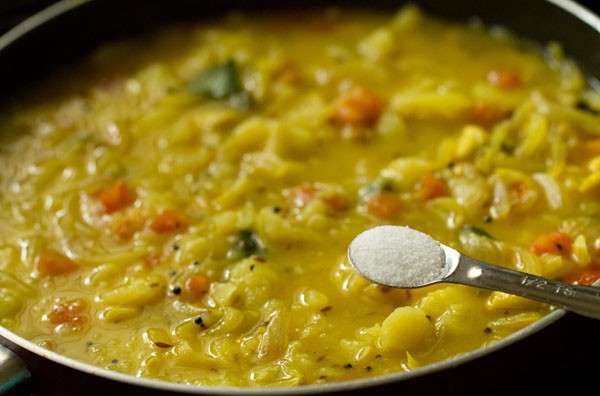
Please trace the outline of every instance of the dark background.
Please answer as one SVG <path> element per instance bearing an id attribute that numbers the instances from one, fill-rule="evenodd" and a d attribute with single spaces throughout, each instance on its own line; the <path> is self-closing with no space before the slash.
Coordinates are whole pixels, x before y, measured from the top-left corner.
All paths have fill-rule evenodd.
<path id="1" fill-rule="evenodd" d="M 473 362 L 430 376 L 415 379 L 397 386 L 391 385 L 367 391 L 358 391 L 353 394 L 406 394 L 485 395 L 507 394 L 527 392 L 531 394 L 566 392 L 570 394 L 598 394 L 600 385 L 600 322 L 568 313 L 564 318 L 535 336 Z M 15 350 L 26 362 L 33 375 L 33 380 L 26 389 L 20 389 L 19 395 L 34 396 L 114 395 L 141 395 L 148 396 L 165 395 L 157 391 L 142 389 L 106 381 L 47 361 L 0 338 L 0 342 Z M 0 0 L 0 33 L 4 32 L 33 13 L 55 2 L 54 0 Z M 581 0 L 579 3 L 600 14 L 600 0 Z M 0 395 L 5 395 L 0 388 Z"/>
<path id="2" fill-rule="evenodd" d="M 31 14 L 43 8 L 56 2 L 56 0 L 0 0 L 0 31 L 4 31 L 8 29 Z M 600 0 L 581 0 L 577 2 L 598 13 L 600 13 Z M 485 2 L 490 0 L 481 0 Z"/>

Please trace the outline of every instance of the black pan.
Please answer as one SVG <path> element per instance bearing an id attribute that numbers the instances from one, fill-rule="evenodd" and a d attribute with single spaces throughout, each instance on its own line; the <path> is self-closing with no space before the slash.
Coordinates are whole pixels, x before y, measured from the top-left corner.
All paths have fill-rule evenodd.
<path id="1" fill-rule="evenodd" d="M 595 358 L 600 351 L 600 322 L 558 310 L 537 323 L 493 345 L 444 362 L 428 366 L 409 372 L 337 384 L 280 389 L 271 388 L 253 389 L 193 387 L 126 376 L 80 363 L 48 351 L 0 327 L 0 341 L 11 349 L 15 355 L 0 349 L 0 394 L 32 394 L 41 396 L 98 395 L 116 394 L 129 395 L 221 394 L 226 395 L 271 394 L 409 394 L 505 394 L 515 392 L 547 392 L 587 390 L 592 386 L 600 368 Z M 367 6 L 364 0 L 292 0 L 288 1 L 184 0 L 63 0 L 22 23 L 0 38 L 0 106 L 13 94 L 49 74 L 51 70 L 82 56 L 103 41 L 136 34 L 170 22 L 207 18 L 234 9 L 303 8 L 331 3 L 344 7 Z M 464 21 L 476 15 L 487 25 L 498 24 L 508 27 L 522 37 L 543 43 L 553 39 L 562 43 L 568 55 L 574 57 L 593 82 L 600 74 L 600 18 L 570 0 L 421 0 L 415 2 L 428 12 L 437 16 Z M 368 6 L 396 11 L 405 1 L 400 0 L 370 0 Z"/>

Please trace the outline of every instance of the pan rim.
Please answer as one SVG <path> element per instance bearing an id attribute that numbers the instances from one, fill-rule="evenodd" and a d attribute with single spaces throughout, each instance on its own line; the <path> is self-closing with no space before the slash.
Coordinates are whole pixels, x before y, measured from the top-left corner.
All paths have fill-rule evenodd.
<path id="1" fill-rule="evenodd" d="M 406 381 L 462 365 L 492 353 L 529 337 L 554 323 L 567 314 L 565 310 L 558 308 L 532 324 L 490 345 L 435 363 L 409 371 L 393 373 L 381 376 L 333 383 L 314 385 L 302 385 L 295 387 L 235 387 L 190 385 L 134 376 L 113 371 L 79 361 L 46 349 L 22 337 L 0 325 L 0 336 L 37 355 L 59 364 L 90 375 L 122 383 L 176 393 L 223 395 L 274 395 L 278 394 L 299 395 L 323 394 L 336 392 L 357 390 Z M 17 43 L 24 36 L 62 14 L 73 10 L 95 0 L 61 0 L 31 16 L 0 36 L 0 57 L 5 49 Z M 586 7 L 571 0 L 542 0 L 565 11 L 591 27 L 600 34 L 600 18 Z"/>

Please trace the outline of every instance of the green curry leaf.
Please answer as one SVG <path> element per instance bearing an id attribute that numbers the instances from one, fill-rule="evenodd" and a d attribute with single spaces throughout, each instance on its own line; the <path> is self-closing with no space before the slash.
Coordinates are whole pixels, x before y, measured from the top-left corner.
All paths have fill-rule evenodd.
<path id="1" fill-rule="evenodd" d="M 488 232 L 481 228 L 475 226 L 469 225 L 464 225 L 463 230 L 474 233 L 474 234 L 491 239 L 494 239 Z"/>
<path id="2" fill-rule="evenodd" d="M 187 89 L 192 94 L 217 100 L 228 99 L 235 95 L 243 92 L 242 87 L 235 62 L 232 59 L 222 64 L 203 70 L 194 76 L 189 83 Z"/>
<path id="3" fill-rule="evenodd" d="M 228 257 L 234 261 L 253 256 L 263 257 L 265 254 L 265 246 L 263 242 L 257 234 L 250 230 L 240 230 L 236 236 L 233 248 L 228 253 Z"/>
<path id="4" fill-rule="evenodd" d="M 376 178 L 370 183 L 361 189 L 359 193 L 362 199 L 367 199 L 372 195 L 381 193 L 386 192 L 393 192 L 394 190 L 393 180 L 382 176 Z"/>

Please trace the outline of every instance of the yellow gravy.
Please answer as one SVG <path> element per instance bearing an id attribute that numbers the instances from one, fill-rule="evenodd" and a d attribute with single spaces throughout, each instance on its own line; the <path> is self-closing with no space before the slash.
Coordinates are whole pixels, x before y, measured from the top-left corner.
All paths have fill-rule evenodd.
<path id="1" fill-rule="evenodd" d="M 589 283 L 597 278 L 600 253 L 598 187 L 600 182 L 599 95 L 588 87 L 583 75 L 554 42 L 541 49 L 517 39 L 504 29 L 441 22 L 408 5 L 394 15 L 333 9 L 297 14 L 256 15 L 234 14 L 214 22 L 170 28 L 149 37 L 107 45 L 2 111 L 0 127 L 0 324 L 49 350 L 107 369 L 143 377 L 199 385 L 240 386 L 292 386 L 342 381 L 410 370 L 489 345 L 542 318 L 553 308 L 511 295 L 455 285 L 440 285 L 414 290 L 393 290 L 370 283 L 353 271 L 346 258 L 347 244 L 362 231 L 379 224 L 409 225 L 467 254 L 504 266 L 574 283 Z"/>

